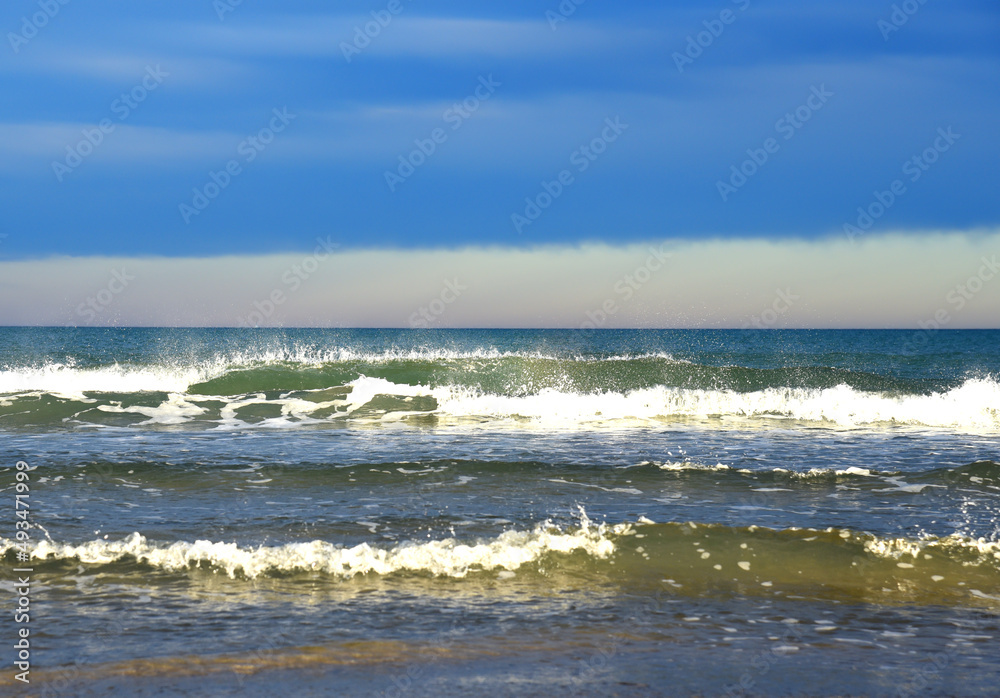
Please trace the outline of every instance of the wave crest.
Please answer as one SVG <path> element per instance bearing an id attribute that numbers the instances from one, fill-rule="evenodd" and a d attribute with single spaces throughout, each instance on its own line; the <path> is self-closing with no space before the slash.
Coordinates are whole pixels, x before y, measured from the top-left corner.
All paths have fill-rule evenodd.
<path id="1" fill-rule="evenodd" d="M 460 365 L 422 364 L 417 372 L 405 363 L 378 370 L 355 364 L 314 370 L 304 368 L 308 361 L 345 361 L 354 354 L 345 349 L 331 354 L 255 354 L 192 366 L 139 367 L 120 365 L 84 369 L 65 363 L 0 372 L 0 418 L 10 412 L 31 423 L 31 409 L 48 410 L 61 424 L 68 417 L 84 423 L 113 423 L 99 413 L 137 414 L 147 418 L 142 424 L 180 424 L 199 422 L 237 428 L 257 424 L 288 426 L 348 420 L 408 420 L 417 425 L 428 417 L 437 425 L 484 423 L 580 428 L 645 426 L 672 420 L 738 419 L 760 421 L 791 420 L 847 427 L 894 424 L 966 430 L 995 430 L 1000 428 L 1000 384 L 994 378 L 969 378 L 957 386 L 928 393 L 864 390 L 845 383 L 831 387 L 772 387 L 743 391 L 729 387 L 697 388 L 647 383 L 657 371 L 644 367 L 641 387 L 631 388 L 627 380 L 613 389 L 599 390 L 600 382 L 581 385 L 561 374 L 567 364 L 522 366 L 519 362 L 536 360 L 519 354 L 514 364 L 484 367 L 478 362 L 501 355 L 497 352 L 410 352 L 423 360 L 431 355 L 465 362 Z M 363 355 L 366 362 L 403 360 L 403 352 Z M 53 399 L 81 403 L 75 412 L 53 404 Z M 240 366 L 255 366 L 263 360 L 268 369 L 248 368 L 253 378 L 242 376 Z M 18 400 L 29 397 L 38 401 L 27 409 Z M 259 420 L 262 406 L 271 417 Z M 276 364 L 291 359 L 296 362 L 290 367 Z M 630 375 L 616 369 L 607 375 Z M 656 361 L 674 361 L 662 355 Z"/>
<path id="2" fill-rule="evenodd" d="M 564 532 L 547 522 L 530 531 L 507 531 L 492 539 L 464 545 L 453 538 L 419 543 L 407 543 L 388 549 L 364 543 L 347 548 L 319 540 L 268 547 L 248 548 L 229 543 L 200 540 L 193 543 L 180 541 L 167 545 L 154 544 L 137 532 L 120 541 L 93 541 L 77 545 L 40 541 L 31 552 L 32 559 L 78 560 L 86 564 L 106 564 L 129 558 L 164 570 L 173 571 L 202 567 L 223 571 L 230 577 L 256 578 L 262 575 L 285 572 L 317 572 L 345 579 L 364 574 L 386 575 L 403 571 L 431 573 L 436 576 L 461 578 L 473 571 L 514 570 L 553 553 L 569 554 L 579 550 L 597 559 L 607 558 L 616 549 L 610 536 L 624 532 L 629 525 L 594 525 L 582 514 L 580 529 Z M 0 540 L 5 551 L 13 547 L 13 541 Z"/>

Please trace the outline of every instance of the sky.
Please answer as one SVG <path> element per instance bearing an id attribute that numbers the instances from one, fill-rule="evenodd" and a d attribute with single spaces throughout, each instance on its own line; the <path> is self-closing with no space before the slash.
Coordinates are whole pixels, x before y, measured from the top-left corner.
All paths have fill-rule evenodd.
<path id="1" fill-rule="evenodd" d="M 741 326 L 754 323 L 791 284 L 805 293 L 767 326 L 915 326 L 947 307 L 950 327 L 995 327 L 1000 316 L 1000 288 L 989 260 L 1000 251 L 1000 89 L 1000 5 L 983 0 L 881 2 L 568 0 L 481 3 L 404 0 L 353 2 L 222 0 L 153 1 L 9 0 L 0 11 L 0 324 L 471 326 L 582 326 L 605 300 L 622 305 L 601 326 Z M 622 280 L 646 264 L 650 247 L 673 255 L 643 283 Z M 959 309 L 947 296 L 974 276 L 979 288 Z M 419 312 L 444 292 L 440 313 Z M 311 256 L 313 271 L 288 271 Z M 256 307 L 278 292 L 270 314 Z"/>

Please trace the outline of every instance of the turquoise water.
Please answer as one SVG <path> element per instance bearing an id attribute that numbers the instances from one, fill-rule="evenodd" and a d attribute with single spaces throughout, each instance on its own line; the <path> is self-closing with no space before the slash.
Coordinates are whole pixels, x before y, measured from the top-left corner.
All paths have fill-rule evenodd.
<path id="1" fill-rule="evenodd" d="M 27 463 L 31 497 L 28 562 L 19 562 L 13 524 L 2 538 L 8 568 L 32 565 L 32 686 L 56 696 L 100 693 L 269 695 L 290 688 L 303 695 L 464 695 L 488 690 L 503 695 L 989 695 L 1000 682 L 994 643 L 1000 638 L 1000 331 L 546 331 L 216 330 L 0 328 L 0 448 L 4 493 L 13 512 L 18 460 Z"/>

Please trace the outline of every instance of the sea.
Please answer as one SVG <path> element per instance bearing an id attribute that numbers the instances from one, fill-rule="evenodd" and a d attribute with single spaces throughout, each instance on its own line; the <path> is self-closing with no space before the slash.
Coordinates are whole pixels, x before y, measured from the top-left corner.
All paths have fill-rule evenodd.
<path id="1" fill-rule="evenodd" d="M 1000 331 L 744 330 L 408 330 L 310 329 L 0 328 L 0 549 L 4 553 L 1 694 L 48 696 L 860 696 L 1000 696 Z"/>

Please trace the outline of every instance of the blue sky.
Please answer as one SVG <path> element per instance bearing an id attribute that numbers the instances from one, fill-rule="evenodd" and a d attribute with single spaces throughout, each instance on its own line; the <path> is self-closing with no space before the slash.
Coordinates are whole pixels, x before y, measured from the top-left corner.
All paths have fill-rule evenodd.
<path id="1" fill-rule="evenodd" d="M 1000 160 L 1000 7 L 995 2 L 912 0 L 905 23 L 888 31 L 893 2 L 662 2 L 585 0 L 564 21 L 552 22 L 560 2 L 467 3 L 401 0 L 394 15 L 388 2 L 243 1 L 219 19 L 217 2 L 9 1 L 0 10 L 0 84 L 4 98 L 0 122 L 0 261 L 69 256 L 210 256 L 312 251 L 317 236 L 332 236 L 344 249 L 619 244 L 669 238 L 818 238 L 837 235 L 898 178 L 907 188 L 865 234 L 891 230 L 969 229 L 1000 224 L 997 166 Z M 718 187 L 771 137 L 778 147 L 725 201 Z M 902 164 L 934 145 L 941 127 L 960 135 L 910 182 Z M 564 169 L 573 178 L 535 220 L 518 226 L 528 207 Z M 210 183 L 234 159 L 238 168 L 224 189 L 197 215 L 183 215 Z M 345 58 L 344 47 L 374 13 L 392 17 L 364 47 Z M 417 139 L 435 150 L 391 188 L 386 179 L 415 148 Z M 106 119 L 101 142 L 77 162 L 66 154 Z M 677 68 L 689 39 L 715 28 L 719 36 L 702 35 L 701 54 Z M 244 142 L 271 125 L 283 127 L 265 146 Z M 778 121 L 799 108 L 809 120 L 779 131 Z M 48 3 L 59 9 L 39 27 L 34 20 Z M 606 118 L 628 125 L 608 141 Z M 129 107 L 120 96 L 134 90 L 145 99 Z M 601 152 L 581 160 L 581 148 L 595 141 Z M 816 89 L 829 96 L 807 102 Z M 289 116 L 275 123 L 275 108 Z"/>

